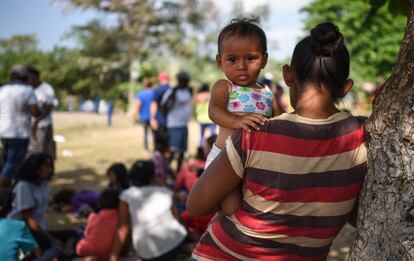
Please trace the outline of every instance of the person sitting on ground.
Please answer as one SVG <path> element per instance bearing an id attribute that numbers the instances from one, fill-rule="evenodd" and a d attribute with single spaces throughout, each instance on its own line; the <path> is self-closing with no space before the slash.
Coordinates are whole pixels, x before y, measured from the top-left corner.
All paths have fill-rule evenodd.
<path id="1" fill-rule="evenodd" d="M 198 147 L 195 158 L 189 162 L 183 164 L 180 171 L 177 176 L 175 185 L 174 190 L 176 193 L 184 190 L 188 193 L 192 188 L 197 181 L 198 178 L 204 170 L 205 164 L 205 157 L 203 148 Z"/>
<path id="2" fill-rule="evenodd" d="M 185 203 L 187 199 L 188 193 L 190 193 L 193 187 L 196 183 L 200 177 L 204 170 L 205 161 L 205 157 L 210 151 L 218 135 L 214 134 L 207 138 L 204 144 L 203 153 L 199 152 L 198 153 L 199 162 L 196 166 L 199 168 L 194 168 L 193 172 L 187 172 L 187 175 L 191 177 L 187 179 L 182 183 L 186 184 L 187 192 L 186 194 L 179 193 L 178 199 Z M 184 223 L 185 223 L 189 233 L 190 238 L 197 241 L 207 228 L 208 225 L 215 213 L 208 214 L 200 217 L 195 218 L 191 218 L 187 210 L 185 210 L 180 213 L 180 216 Z M 179 181 L 181 177 L 177 177 L 177 182 L 178 186 L 175 187 L 176 192 L 180 185 Z"/>
<path id="3" fill-rule="evenodd" d="M 168 136 L 164 133 L 158 131 L 155 138 L 155 147 L 154 152 L 152 157 L 152 161 L 155 167 L 155 173 L 154 184 L 162 186 L 172 187 L 174 183 L 175 177 L 174 172 L 170 165 L 170 147 L 169 140 Z"/>
<path id="4" fill-rule="evenodd" d="M 36 257 L 40 256 L 41 250 L 32 235 L 25 222 L 18 220 L 13 220 L 6 218 L 12 208 L 12 200 L 13 196 L 12 191 L 8 189 L 0 188 L 0 256 L 2 260 L 6 260 L 15 261 L 19 260 L 19 254 L 20 252 L 28 258 L 31 257 Z"/>
<path id="5" fill-rule="evenodd" d="M 58 191 L 53 197 L 52 201 L 53 207 L 56 211 L 61 212 L 69 212 L 74 214 L 78 217 L 87 217 L 90 213 L 99 211 L 99 193 L 94 191 L 88 190 L 84 190 L 78 191 L 75 189 L 70 188 L 66 188 Z"/>
<path id="6" fill-rule="evenodd" d="M 45 216 L 49 203 L 49 182 L 53 174 L 53 160 L 50 155 L 42 153 L 35 153 L 25 160 L 16 177 L 16 183 L 13 189 L 15 196 L 12 205 L 12 210 L 7 217 L 16 220 L 21 220 L 25 221 L 42 250 L 50 252 L 50 261 L 53 257 L 58 258 L 67 258 L 75 254 L 74 245 L 78 237 L 78 232 L 71 230 L 47 231 Z"/>
<path id="7" fill-rule="evenodd" d="M 127 169 L 125 165 L 125 164 L 119 162 L 113 164 L 107 169 L 106 174 L 110 182 L 109 181 L 108 187 L 117 189 L 121 191 L 125 189 L 129 188 L 129 182 L 127 173 Z"/>
<path id="8" fill-rule="evenodd" d="M 121 193 L 119 207 L 120 224 L 118 230 L 112 250 L 111 260 L 116 260 L 126 240 L 131 229 L 132 233 L 133 246 L 136 252 L 142 260 L 172 260 L 179 253 L 184 242 L 187 234 L 185 227 L 178 221 L 179 217 L 174 204 L 172 191 L 165 187 L 154 185 L 152 183 L 155 173 L 154 165 L 151 161 L 139 160 L 134 163 L 129 172 L 130 181 L 132 186 Z"/>
<path id="9" fill-rule="evenodd" d="M 93 213 L 89 215 L 86 227 L 84 233 L 84 238 L 79 241 L 76 246 L 76 253 L 80 256 L 93 256 L 96 261 L 104 261 L 108 260 L 110 255 L 115 236 L 118 226 L 119 218 L 118 214 L 119 192 L 117 189 L 108 188 L 101 192 L 99 200 L 100 211 L 97 213 Z"/>

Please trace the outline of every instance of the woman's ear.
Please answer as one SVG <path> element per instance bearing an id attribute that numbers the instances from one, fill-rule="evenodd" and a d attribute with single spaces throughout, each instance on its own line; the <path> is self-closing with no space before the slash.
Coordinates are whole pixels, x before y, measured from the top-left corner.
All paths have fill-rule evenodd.
<path id="1" fill-rule="evenodd" d="M 354 82 L 352 79 L 347 79 L 344 84 L 341 90 L 340 97 L 338 98 L 344 98 L 351 89 L 352 89 Z"/>
<path id="2" fill-rule="evenodd" d="M 285 82 L 288 87 L 292 87 L 292 84 L 293 86 L 295 80 L 294 77 L 292 69 L 289 65 L 284 65 L 282 69 L 283 73 L 283 77 Z"/>

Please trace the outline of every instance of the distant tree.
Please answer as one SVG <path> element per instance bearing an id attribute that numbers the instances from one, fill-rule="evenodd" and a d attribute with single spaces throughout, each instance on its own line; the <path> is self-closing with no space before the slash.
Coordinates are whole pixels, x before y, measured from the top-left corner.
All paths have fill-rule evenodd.
<path id="1" fill-rule="evenodd" d="M 325 21 L 331 21 L 338 25 L 338 26 L 345 36 L 349 50 L 351 54 L 351 64 L 353 71 L 357 73 L 364 79 L 376 82 L 378 78 L 387 78 L 390 74 L 396 59 L 406 25 L 406 16 L 391 14 L 385 6 L 379 5 L 375 6 L 375 15 L 368 15 L 373 11 L 372 7 L 368 2 L 376 3 L 373 1 L 351 0 L 346 1 L 340 0 L 332 0 L 328 1 L 320 0 L 314 0 L 303 8 L 301 11 L 306 14 L 305 23 L 305 28 L 309 29 L 318 23 Z M 387 0 L 382 0 L 378 2 L 384 2 Z"/>
<path id="2" fill-rule="evenodd" d="M 32 63 L 36 61 L 43 55 L 37 48 L 37 40 L 34 35 L 16 35 L 6 39 L 0 39 L 0 83 L 4 83 L 9 81 L 9 74 L 11 67 L 15 64 L 20 64 L 24 65 Z"/>
<path id="3" fill-rule="evenodd" d="M 194 38 L 191 37 L 191 33 L 195 30 L 200 30 L 204 26 L 208 15 L 214 6 L 211 0 L 201 1 L 191 0 L 175 1 L 161 0 L 155 1 L 145 0 L 143 1 L 135 0 L 60 0 L 74 6 L 85 9 L 92 9 L 117 16 L 118 22 L 114 25 L 108 26 L 107 30 L 111 35 L 105 34 L 110 37 L 94 38 L 97 42 L 91 42 L 104 48 L 105 52 L 106 51 L 112 51 L 106 47 L 118 49 L 117 56 L 112 59 L 122 65 L 132 65 L 133 61 L 144 61 L 152 54 L 162 53 L 165 49 L 172 50 L 172 52 L 185 56 L 193 55 L 195 52 Z M 113 47 L 99 42 L 99 41 L 111 40 L 115 39 Z M 89 24 L 89 28 L 83 28 L 95 34 L 93 24 Z M 135 79 L 131 78 L 129 82 L 133 83 Z M 130 94 L 131 101 L 133 97 L 133 93 Z M 129 69 L 130 66 L 124 68 Z"/>

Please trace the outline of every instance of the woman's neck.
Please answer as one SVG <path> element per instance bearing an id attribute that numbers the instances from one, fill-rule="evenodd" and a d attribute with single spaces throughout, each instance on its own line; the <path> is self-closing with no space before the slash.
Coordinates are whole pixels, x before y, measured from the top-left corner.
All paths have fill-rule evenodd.
<path id="1" fill-rule="evenodd" d="M 313 119 L 326 119 L 334 114 L 339 112 L 335 105 L 333 100 L 331 94 L 322 88 L 316 87 L 309 87 L 304 89 L 302 93 L 299 96 L 297 100 L 294 113 L 298 114 L 300 116 Z"/>

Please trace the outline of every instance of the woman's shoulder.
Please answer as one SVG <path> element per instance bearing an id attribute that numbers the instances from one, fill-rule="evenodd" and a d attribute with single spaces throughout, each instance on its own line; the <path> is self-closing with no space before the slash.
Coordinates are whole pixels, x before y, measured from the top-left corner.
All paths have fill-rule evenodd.
<path id="1" fill-rule="evenodd" d="M 14 191 L 29 189 L 32 189 L 34 185 L 33 183 L 25 180 L 19 180 L 14 187 L 13 190 Z"/>

